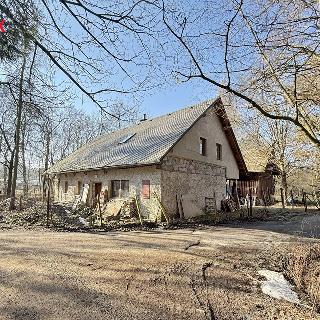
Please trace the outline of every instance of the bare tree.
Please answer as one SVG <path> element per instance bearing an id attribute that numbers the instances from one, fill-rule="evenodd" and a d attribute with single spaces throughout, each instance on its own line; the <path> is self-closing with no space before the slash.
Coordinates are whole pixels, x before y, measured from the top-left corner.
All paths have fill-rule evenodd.
<path id="1" fill-rule="evenodd" d="M 275 2 L 271 0 L 258 1 L 232 0 L 221 2 L 197 2 L 185 0 L 181 3 L 157 0 L 142 0 L 125 3 L 118 1 L 104 5 L 93 1 L 56 1 L 42 0 L 37 3 L 37 9 L 43 16 L 43 20 L 38 19 L 39 33 L 31 34 L 14 15 L 22 7 L 21 0 L 0 3 L 0 9 L 10 18 L 19 30 L 24 30 L 33 42 L 71 82 L 75 85 L 105 112 L 118 119 L 108 108 L 105 102 L 106 93 L 131 93 L 150 87 L 160 76 L 166 76 L 168 71 L 173 71 L 184 81 L 195 79 L 201 79 L 239 97 L 247 106 L 258 110 L 262 115 L 274 120 L 284 120 L 296 126 L 315 144 L 319 147 L 319 102 L 317 98 L 319 85 L 318 77 L 319 71 L 319 6 L 316 0 L 302 0 Z M 60 16 L 67 18 L 74 24 L 75 28 L 70 28 L 56 19 L 58 11 Z"/>
<path id="2" fill-rule="evenodd" d="M 41 17 L 36 23 L 38 30 L 37 34 L 32 33 L 21 23 L 20 14 L 22 10 L 29 13 L 24 4 L 25 0 L 18 0 L 8 1 L 0 2 L 0 11 L 12 20 L 13 27 L 27 34 L 32 41 L 42 52 L 78 89 L 92 100 L 104 112 L 117 119 L 115 115 L 108 111 L 105 95 L 109 93 L 116 93 L 127 94 L 134 93 L 146 87 L 150 87 L 153 79 L 153 66 L 146 41 L 153 37 L 148 25 L 152 24 L 153 15 L 149 16 L 145 1 L 134 1 L 125 4 L 121 1 L 115 1 L 106 5 L 101 4 L 95 1 L 67 1 L 63 0 L 55 1 L 50 0 L 28 1 L 30 7 L 35 8 Z M 75 28 L 69 28 L 70 22 Z M 67 25 L 62 21 L 68 21 Z"/>
<path id="3" fill-rule="evenodd" d="M 220 4 L 216 2 L 203 4 L 190 2 L 185 6 L 168 5 L 162 1 L 155 5 L 162 14 L 163 23 L 176 41 L 176 49 L 180 59 L 176 59 L 175 72 L 184 81 L 195 79 L 201 79 L 238 97 L 250 108 L 258 110 L 260 114 L 274 120 L 284 120 L 294 125 L 306 135 L 315 145 L 320 146 L 319 131 L 319 102 L 318 98 L 320 65 L 319 60 L 320 55 L 319 40 L 320 35 L 319 20 L 319 5 L 317 1 L 284 1 L 280 3 L 270 0 L 258 1 L 230 0 Z"/>
<path id="4" fill-rule="evenodd" d="M 18 100 L 16 109 L 15 142 L 15 149 L 12 179 L 11 194 L 11 198 L 10 205 L 9 209 L 11 210 L 15 208 L 15 204 L 16 186 L 18 171 L 19 157 L 21 138 L 20 139 L 21 133 L 22 114 L 23 104 L 23 85 L 25 73 L 26 65 L 26 52 L 24 52 L 22 56 L 22 60 L 20 74 L 19 85 Z"/>

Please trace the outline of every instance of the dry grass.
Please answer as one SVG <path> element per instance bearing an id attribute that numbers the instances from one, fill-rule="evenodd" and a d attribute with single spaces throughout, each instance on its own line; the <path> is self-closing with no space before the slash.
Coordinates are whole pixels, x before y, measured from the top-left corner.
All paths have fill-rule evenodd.
<path id="1" fill-rule="evenodd" d="M 306 292 L 311 298 L 314 310 L 320 311 L 320 244 L 308 243 L 310 244 L 303 244 L 295 246 L 292 250 L 290 254 L 288 259 L 287 272 L 287 276 L 296 284 L 298 288 Z"/>

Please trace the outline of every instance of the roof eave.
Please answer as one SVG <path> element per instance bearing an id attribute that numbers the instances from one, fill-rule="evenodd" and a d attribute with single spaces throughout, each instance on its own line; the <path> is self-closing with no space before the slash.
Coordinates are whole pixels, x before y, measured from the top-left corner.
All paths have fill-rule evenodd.
<path id="1" fill-rule="evenodd" d="M 46 173 L 48 175 L 56 175 L 81 172 L 97 171 L 102 170 L 119 169 L 132 168 L 139 167 L 154 166 L 160 164 L 160 162 L 151 162 L 153 163 L 138 164 L 134 164 L 118 165 L 108 166 L 89 168 L 84 168 L 80 169 L 68 170 L 62 171 L 64 170 Z"/>
<path id="2" fill-rule="evenodd" d="M 223 104 L 221 99 L 220 98 L 220 103 L 217 109 L 216 108 L 216 113 L 221 123 L 228 141 L 231 148 L 235 157 L 239 169 L 239 173 L 243 174 L 247 174 L 248 170 L 244 159 L 242 153 L 235 135 Z"/>

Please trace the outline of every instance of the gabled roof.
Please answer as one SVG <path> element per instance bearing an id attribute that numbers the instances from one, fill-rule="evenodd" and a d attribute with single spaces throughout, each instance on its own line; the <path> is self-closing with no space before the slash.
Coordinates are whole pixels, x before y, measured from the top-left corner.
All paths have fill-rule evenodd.
<path id="1" fill-rule="evenodd" d="M 240 175 L 247 174 L 248 170 L 247 169 L 246 163 L 241 152 L 241 150 L 238 143 L 233 130 L 230 122 L 224 107 L 223 106 L 221 99 L 220 102 L 216 109 L 216 113 L 221 123 L 227 139 L 233 152 L 235 158 L 238 165 Z"/>
<path id="2" fill-rule="evenodd" d="M 152 119 L 143 121 L 130 127 L 102 135 L 81 147 L 48 169 L 47 174 L 82 171 L 114 167 L 128 167 L 159 164 L 165 156 L 204 113 L 210 108 L 218 108 L 220 113 L 219 118 L 224 126 L 222 119 L 226 119 L 226 115 L 220 99 L 208 101 L 186 108 Z M 231 146 L 234 153 L 240 153 L 240 155 L 235 155 L 240 168 L 244 163 L 240 150 L 237 145 L 232 129 L 230 130 L 231 127 L 226 130 L 228 139 L 235 140 Z"/>

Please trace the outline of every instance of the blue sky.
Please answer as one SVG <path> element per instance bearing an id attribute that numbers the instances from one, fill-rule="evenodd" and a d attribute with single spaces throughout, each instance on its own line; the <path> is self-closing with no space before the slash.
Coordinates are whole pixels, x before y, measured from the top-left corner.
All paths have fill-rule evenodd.
<path id="1" fill-rule="evenodd" d="M 187 83 L 171 85 L 171 86 L 157 91 L 150 94 L 147 93 L 140 107 L 151 116 L 155 116 L 168 113 L 193 104 L 216 97 L 216 88 L 210 85 L 203 81 L 198 80 L 194 80 Z"/>
<path id="2" fill-rule="evenodd" d="M 170 84 L 163 87 L 140 93 L 135 103 L 140 107 L 141 114 L 145 113 L 151 118 L 171 112 L 209 99 L 215 98 L 217 95 L 217 89 L 212 85 L 200 80 L 193 80 L 186 83 L 174 83 L 174 81 L 170 81 Z M 100 108 L 83 95 L 83 100 L 78 107 L 83 110 L 89 113 L 96 113 Z M 123 100 L 130 104 L 130 99 L 123 95 Z M 121 101 L 121 95 L 116 98 Z M 110 97 L 110 101 L 112 101 L 112 97 Z"/>
<path id="3" fill-rule="evenodd" d="M 66 59 L 63 65 L 67 67 L 68 71 L 76 78 L 87 91 L 94 91 L 107 88 L 120 89 L 122 85 L 129 90 L 131 84 L 147 83 L 150 87 L 159 86 L 154 89 L 139 92 L 133 95 L 106 93 L 95 97 L 104 101 L 100 104 L 105 106 L 119 100 L 127 105 L 133 104 L 139 106 L 141 113 L 147 113 L 149 117 L 153 117 L 171 112 L 179 109 L 217 96 L 217 88 L 203 80 L 195 79 L 185 83 L 178 83 L 172 74 L 175 69 L 190 72 L 190 58 L 187 54 L 168 32 L 161 30 L 162 26 L 154 33 L 160 36 L 157 42 L 152 38 L 145 37 L 145 46 L 141 45 L 135 36 L 127 32 L 119 34 L 117 45 L 113 49 L 111 41 L 99 30 L 92 27 L 100 41 L 107 47 L 117 52 L 120 47 L 121 54 L 140 57 L 131 64 L 122 63 L 128 72 L 135 79 L 130 83 L 128 75 L 124 74 L 115 61 L 94 41 L 87 42 L 88 34 L 82 30 L 78 23 L 57 3 L 51 2 L 50 6 L 54 16 L 60 18 L 55 21 L 65 34 L 76 41 L 83 41 L 82 49 L 85 55 L 76 50 L 77 58 L 84 60 L 87 56 L 97 59 L 96 65 L 101 71 L 97 75 L 93 69 L 87 68 L 97 77 L 93 80 L 88 74 L 78 73 L 79 67 Z M 186 26 L 186 32 L 192 34 L 204 28 L 203 17 L 197 15 L 202 10 L 208 14 L 207 20 L 214 22 L 208 27 L 220 30 L 219 25 L 224 23 L 218 13 L 217 7 L 221 2 L 213 1 L 210 5 L 211 10 L 207 10 L 207 1 L 200 0 L 196 2 L 187 2 L 189 6 L 186 14 L 193 23 Z M 199 57 L 208 72 L 212 69 L 219 71 L 218 65 L 222 62 L 223 57 L 217 48 L 219 42 L 215 36 L 206 36 L 198 39 L 197 46 Z M 74 52 L 74 48 L 51 26 L 46 28 L 45 33 L 50 35 L 50 40 L 47 44 L 49 48 L 60 50 L 70 54 Z M 69 87 L 75 95 L 74 105 L 88 113 L 99 112 L 99 108 L 73 84 Z M 69 86 L 72 82 L 54 66 L 55 71 L 54 82 Z M 152 64 L 148 59 L 148 54 L 144 46 L 148 47 L 152 55 Z M 183 4 L 183 0 L 175 4 L 179 7 Z M 41 41 L 46 42 L 45 37 Z M 47 12 L 42 8 L 44 14 Z M 51 43 L 56 43 L 52 47 Z"/>

